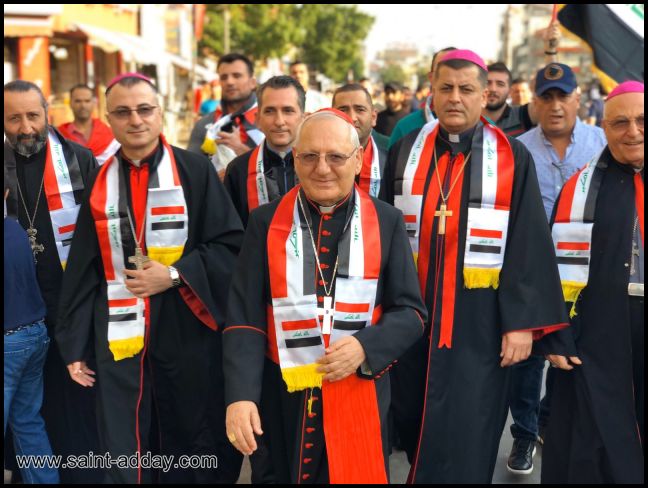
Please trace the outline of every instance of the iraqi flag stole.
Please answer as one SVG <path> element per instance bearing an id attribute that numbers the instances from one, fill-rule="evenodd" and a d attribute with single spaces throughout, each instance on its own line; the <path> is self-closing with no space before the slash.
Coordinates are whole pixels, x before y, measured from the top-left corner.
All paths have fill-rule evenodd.
<path id="1" fill-rule="evenodd" d="M 463 275 L 465 288 L 498 288 L 501 269 L 503 265 L 509 219 L 514 173 L 514 160 L 512 150 L 506 135 L 482 117 L 483 126 L 477 128 L 473 137 L 470 167 L 470 193 Z M 432 162 L 436 138 L 439 129 L 438 120 L 433 120 L 424 126 L 419 133 L 411 150 L 401 177 L 397 179 L 394 204 L 403 212 L 406 227 L 417 265 L 418 259 L 421 229 L 423 197 L 426 181 Z M 429 185 L 437 185 L 433 174 Z"/>
<path id="2" fill-rule="evenodd" d="M 360 379 L 355 373 L 337 382 L 323 382 L 315 361 L 325 353 L 316 294 L 316 263 L 308 229 L 299 212 L 297 197 L 299 190 L 298 185 L 281 200 L 269 229 L 267 243 L 272 302 L 268 341 L 275 337 L 279 365 L 289 392 L 318 387 L 322 388 L 323 426 L 329 465 L 330 483 L 387 483 L 382 447 L 381 426 L 374 380 Z M 330 341 L 334 342 L 378 322 L 380 316 L 379 309 L 374 312 L 381 259 L 380 228 L 375 207 L 368 194 L 356 188 L 352 219 L 343 233 L 338 246 L 338 276 L 335 283 L 335 303 Z"/>
<path id="3" fill-rule="evenodd" d="M 552 233 L 563 293 L 566 302 L 572 302 L 573 306 L 570 312 L 570 318 L 576 314 L 576 303 L 580 294 L 587 284 L 589 278 L 592 238 L 596 200 L 605 170 L 597 166 L 598 156 L 568 180 L 564 186 L 558 201 Z"/>
<path id="4" fill-rule="evenodd" d="M 79 164 L 75 156 L 69 162 L 65 157 L 62 145 L 56 133 L 50 129 L 48 135 L 43 184 L 54 235 L 57 251 L 62 268 L 65 269 L 80 207 L 75 199 L 74 192 L 85 189 L 81 174 Z"/>
<path id="5" fill-rule="evenodd" d="M 468 289 L 483 288 L 498 289 L 500 274 L 504 261 L 511 203 L 515 164 L 511 146 L 505 134 L 482 118 L 483 131 L 477 130 L 473 138 L 469 201 L 463 273 L 464 287 Z"/>
<path id="6" fill-rule="evenodd" d="M 101 167 L 90 197 L 91 210 L 95 223 L 107 287 L 108 311 L 108 337 L 109 347 L 116 361 L 134 356 L 143 350 L 148 300 L 135 297 L 125 286 L 124 270 L 128 262 L 128 251 L 136 247 L 129 220 L 126 184 L 117 158 L 112 157 Z M 174 157 L 171 148 L 162 137 L 163 155 L 156 172 L 149 175 L 145 239 L 149 257 L 166 265 L 172 264 L 181 257 L 188 234 L 188 212 Z"/>
<path id="7" fill-rule="evenodd" d="M 272 316 L 279 362 L 284 380 L 290 392 L 322 386 L 322 375 L 316 372 L 317 365 L 315 361 L 325 353 L 320 318 L 322 309 L 318 309 L 316 290 L 317 266 L 307 224 L 300 215 L 298 198 L 299 185 L 286 195 L 279 204 L 268 233 L 268 255 L 272 300 Z M 355 193 L 353 215 L 339 242 L 338 251 L 338 276 L 335 283 L 335 301 L 331 342 L 352 334 L 373 323 L 374 311 L 381 257 L 379 227 L 375 206 L 368 195 L 356 188 Z"/>

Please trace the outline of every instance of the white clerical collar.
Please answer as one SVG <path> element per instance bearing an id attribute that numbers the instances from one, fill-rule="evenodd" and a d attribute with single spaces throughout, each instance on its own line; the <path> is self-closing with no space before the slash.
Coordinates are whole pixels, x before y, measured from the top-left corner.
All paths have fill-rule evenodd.
<path id="1" fill-rule="evenodd" d="M 293 148 L 290 148 L 286 151 L 278 151 L 272 147 L 271 147 L 269 143 L 266 143 L 266 148 L 267 146 L 268 150 L 277 155 L 283 160 L 284 160 L 287 155 L 291 153 L 292 149 Z"/>
<path id="2" fill-rule="evenodd" d="M 329 215 L 334 213 L 338 208 L 345 204 L 350 197 L 353 193 L 353 189 L 348 195 L 339 201 L 334 204 L 330 206 L 326 206 L 322 205 L 315 201 L 310 199 L 306 196 L 307 201 L 313 206 L 317 208 L 321 214 L 325 215 Z"/>
<path id="3" fill-rule="evenodd" d="M 444 140 L 450 144 L 456 149 L 458 144 L 460 148 L 472 142 L 472 139 L 476 126 L 475 126 L 459 134 L 452 134 L 442 127 L 440 129 L 439 136 Z"/>

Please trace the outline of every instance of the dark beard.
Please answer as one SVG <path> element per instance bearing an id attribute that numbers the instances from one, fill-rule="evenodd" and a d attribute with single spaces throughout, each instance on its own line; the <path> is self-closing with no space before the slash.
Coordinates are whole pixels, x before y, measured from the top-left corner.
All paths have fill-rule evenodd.
<path id="1" fill-rule="evenodd" d="M 12 148 L 19 154 L 25 157 L 29 157 L 39 152 L 47 143 L 48 128 L 46 126 L 43 132 L 28 136 L 22 135 L 13 136 L 7 135 L 7 140 Z"/>
<path id="2" fill-rule="evenodd" d="M 506 100 L 504 99 L 503 101 L 493 104 L 487 104 L 487 110 L 492 111 L 496 111 L 500 109 L 506 104 Z"/>
<path id="3" fill-rule="evenodd" d="M 223 96 L 222 101 L 226 104 L 224 105 L 230 104 L 243 102 L 249 99 L 252 93 L 252 91 L 245 96 L 243 96 L 233 99 L 227 99 Z"/>

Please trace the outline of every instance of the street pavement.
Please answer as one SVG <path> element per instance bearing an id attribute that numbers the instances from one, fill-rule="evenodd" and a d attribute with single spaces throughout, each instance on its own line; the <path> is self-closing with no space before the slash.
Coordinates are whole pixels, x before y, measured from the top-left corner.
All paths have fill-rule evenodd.
<path id="1" fill-rule="evenodd" d="M 500 443 L 497 462 L 493 477 L 493 484 L 540 484 L 540 468 L 542 449 L 539 444 L 534 459 L 534 469 L 532 473 L 528 475 L 516 475 L 509 472 L 506 465 L 511 446 L 513 441 L 510 431 L 510 426 L 512 422 L 510 414 Z M 402 451 L 396 451 L 390 457 L 390 462 L 391 482 L 394 484 L 404 484 L 407 478 L 409 467 L 405 453 Z M 238 484 L 250 484 L 250 464 L 246 456 Z"/>

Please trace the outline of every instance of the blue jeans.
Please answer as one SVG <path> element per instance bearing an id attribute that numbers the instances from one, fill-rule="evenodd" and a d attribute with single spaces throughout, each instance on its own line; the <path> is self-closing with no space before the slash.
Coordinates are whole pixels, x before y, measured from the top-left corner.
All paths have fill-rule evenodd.
<path id="1" fill-rule="evenodd" d="M 50 340 L 43 320 L 10 335 L 4 336 L 4 433 L 9 423 L 13 431 L 16 455 L 40 455 L 51 456 L 52 452 L 44 422 L 40 414 L 43 396 L 43 369 Z M 59 483 L 59 478 L 57 469 L 48 467 L 42 468 L 28 467 L 20 470 L 25 483 Z"/>
<path id="2" fill-rule="evenodd" d="M 513 420 L 511 427 L 511 433 L 514 439 L 524 439 L 536 441 L 538 433 L 538 420 L 540 405 L 540 398 L 545 360 L 542 356 L 532 355 L 526 360 L 512 366 L 509 395 L 511 413 Z"/>
<path id="3" fill-rule="evenodd" d="M 538 422 L 538 426 L 546 428 L 549 418 L 552 395 L 554 380 L 555 382 L 556 368 L 548 368 L 545 383 L 545 395 L 542 399 L 540 403 L 540 408 Z"/>

